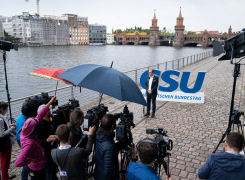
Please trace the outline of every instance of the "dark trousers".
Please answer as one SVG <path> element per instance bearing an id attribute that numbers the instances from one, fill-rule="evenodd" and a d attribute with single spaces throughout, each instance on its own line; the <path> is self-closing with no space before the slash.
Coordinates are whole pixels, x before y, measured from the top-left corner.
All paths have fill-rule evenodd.
<path id="1" fill-rule="evenodd" d="M 56 165 L 53 161 L 51 156 L 46 156 L 46 160 L 47 158 L 45 168 L 46 180 L 58 180 L 58 178 L 56 174 L 56 172 L 57 172 L 55 167 Z"/>
<path id="2" fill-rule="evenodd" d="M 45 172 L 45 168 L 41 170 L 35 171 L 31 170 L 28 166 L 28 171 L 31 178 L 31 180 L 45 180 L 46 179 Z"/>
<path id="3" fill-rule="evenodd" d="M 28 166 L 23 166 L 21 174 L 21 180 L 28 180 Z M 17 140 L 18 144 L 20 147 L 21 148 L 20 140 Z"/>
<path id="4" fill-rule="evenodd" d="M 147 93 L 147 113 L 150 113 L 151 103 L 152 100 L 152 114 L 155 114 L 156 104 L 156 96 L 158 95 L 152 94 Z"/>
<path id="5" fill-rule="evenodd" d="M 8 170 L 10 166 L 11 154 L 12 149 L 12 145 L 11 144 L 8 148 L 4 149 L 4 155 L 3 157 L 1 152 L 0 151 L 1 166 L 2 180 L 9 180 L 9 177 Z"/>

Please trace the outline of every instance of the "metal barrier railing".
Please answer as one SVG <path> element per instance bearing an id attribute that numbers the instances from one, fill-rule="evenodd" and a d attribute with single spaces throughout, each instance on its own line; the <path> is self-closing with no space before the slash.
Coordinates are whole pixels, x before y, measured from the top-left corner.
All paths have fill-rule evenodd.
<path id="1" fill-rule="evenodd" d="M 165 70 L 174 69 L 178 69 L 206 58 L 212 56 L 213 52 L 214 51 L 209 51 L 205 52 L 186 57 L 171 61 L 163 62 L 165 63 L 160 63 L 153 65 L 137 69 L 125 72 L 124 73 L 132 79 L 135 83 L 139 83 L 141 74 L 147 70 L 152 69 L 150 68 L 157 69 Z M 69 102 L 68 100 L 74 98 L 78 100 L 80 104 L 87 103 L 92 100 L 96 100 L 97 98 L 99 101 L 100 93 L 85 88 L 75 87 L 71 85 L 65 87 L 59 88 L 57 89 L 56 96 L 58 100 L 59 106 L 65 104 Z M 16 99 L 10 101 L 11 105 L 12 117 L 16 120 L 20 114 L 22 105 L 27 98 L 30 98 L 41 95 L 41 93 L 37 94 Z M 55 93 L 55 88 L 54 90 L 48 91 L 49 96 L 53 96 Z M 8 117 L 9 119 L 9 115 L 8 113 Z"/>

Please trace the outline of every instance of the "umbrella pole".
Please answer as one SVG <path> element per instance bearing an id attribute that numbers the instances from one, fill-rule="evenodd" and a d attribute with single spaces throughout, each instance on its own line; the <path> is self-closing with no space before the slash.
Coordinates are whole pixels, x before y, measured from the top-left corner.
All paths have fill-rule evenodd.
<path id="1" fill-rule="evenodd" d="M 56 97 L 57 88 L 58 86 L 58 80 L 57 82 L 55 94 Z"/>
<path id="2" fill-rule="evenodd" d="M 99 105 L 100 105 L 102 99 L 103 93 L 102 93 L 100 98 Z"/>

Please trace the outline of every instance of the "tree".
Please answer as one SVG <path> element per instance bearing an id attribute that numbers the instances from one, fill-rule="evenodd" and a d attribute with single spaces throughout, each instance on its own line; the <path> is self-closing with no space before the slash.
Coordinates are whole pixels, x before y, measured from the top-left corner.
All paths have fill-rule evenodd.
<path id="1" fill-rule="evenodd" d="M 189 35 L 193 34 L 197 34 L 195 32 L 189 31 L 188 32 L 188 35 L 191 34 Z"/>
<path id="2" fill-rule="evenodd" d="M 124 32 L 120 29 L 116 29 L 118 30 L 115 30 L 113 34 L 116 34 L 116 31 L 120 34 Z"/>
<path id="3" fill-rule="evenodd" d="M 15 39 L 15 37 L 11 36 L 4 30 L 4 36 L 6 41 L 14 41 Z"/>
<path id="4" fill-rule="evenodd" d="M 224 32 L 223 35 L 227 35 L 227 32 Z"/>

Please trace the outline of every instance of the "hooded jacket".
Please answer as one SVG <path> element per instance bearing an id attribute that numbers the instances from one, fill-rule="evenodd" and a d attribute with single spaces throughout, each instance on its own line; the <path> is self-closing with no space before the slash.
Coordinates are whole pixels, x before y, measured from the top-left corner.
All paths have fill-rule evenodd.
<path id="1" fill-rule="evenodd" d="M 95 180 L 117 180 L 120 178 L 119 177 L 118 155 L 116 146 L 114 140 L 113 140 L 115 135 L 105 130 L 101 127 L 99 127 L 97 133 L 96 132 L 95 149 L 95 168 L 94 175 L 93 175 Z"/>
<path id="2" fill-rule="evenodd" d="M 233 180 L 231 179 L 240 180 L 244 180 L 245 178 L 245 160 L 243 156 L 237 154 L 237 155 L 226 152 L 220 152 L 210 155 L 205 163 L 201 168 L 198 173 L 198 177 L 201 179 L 214 180 Z"/>
<path id="3" fill-rule="evenodd" d="M 21 147 L 21 151 L 18 157 L 15 162 L 15 166 L 18 167 L 22 167 L 28 165 L 29 168 L 34 171 L 40 170 L 44 169 L 46 162 L 46 160 L 43 148 L 41 143 L 38 139 L 36 135 L 35 131 L 38 125 L 34 119 L 29 117 L 23 125 L 22 130 L 20 137 Z M 49 109 L 46 105 L 35 118 L 39 121 L 37 122 L 40 123 L 40 122 L 46 113 Z M 30 158 L 38 159 L 38 161 L 36 162 L 31 163 L 31 159 Z"/>

